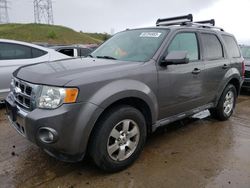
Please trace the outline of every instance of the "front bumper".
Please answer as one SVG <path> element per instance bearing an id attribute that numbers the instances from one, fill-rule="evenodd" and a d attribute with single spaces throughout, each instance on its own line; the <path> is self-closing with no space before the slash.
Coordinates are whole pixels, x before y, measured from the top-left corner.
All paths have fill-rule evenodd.
<path id="1" fill-rule="evenodd" d="M 250 88 L 250 66 L 246 66 L 245 69 L 246 69 L 245 72 L 245 77 L 244 82 L 242 86 L 244 88 Z"/>
<path id="2" fill-rule="evenodd" d="M 243 83 L 242 88 L 246 88 L 250 89 L 250 78 L 245 78 L 244 82 Z"/>
<path id="3" fill-rule="evenodd" d="M 40 147 L 50 155 L 64 161 L 74 162 L 82 160 L 85 154 L 90 134 L 93 127 L 98 116 L 102 111 L 102 109 L 95 105 L 90 103 L 77 103 L 64 105 L 54 110 L 35 109 L 30 112 L 24 110 L 17 105 L 16 104 L 12 92 L 6 97 L 6 106 L 8 117 L 11 123 L 12 127 L 16 129 L 18 133 L 27 138 L 27 139 Z M 45 143 L 40 140 L 38 133 L 39 129 L 44 127 L 52 129 L 56 131 L 58 137 L 56 142 L 52 143 Z"/>

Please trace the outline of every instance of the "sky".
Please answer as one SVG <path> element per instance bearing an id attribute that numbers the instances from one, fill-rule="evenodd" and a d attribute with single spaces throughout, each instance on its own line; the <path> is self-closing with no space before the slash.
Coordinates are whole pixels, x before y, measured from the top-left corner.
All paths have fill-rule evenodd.
<path id="1" fill-rule="evenodd" d="M 157 19 L 162 18 L 187 14 L 192 13 L 194 17 L 194 20 L 205 20 L 214 18 L 217 26 L 224 28 L 228 32 L 234 34 L 238 41 L 242 44 L 250 44 L 250 10 L 250 0 L 205 0 L 207 1 L 199 0 L 155 0 L 151 1 L 147 0 L 52 0 L 53 4 L 54 18 L 54 23 L 57 25 L 63 25 L 72 28 L 77 31 L 90 32 L 98 32 L 115 33 L 128 28 L 134 28 L 150 26 L 154 26 Z M 27 23 L 34 22 L 33 0 L 9 0 L 9 13 L 10 21 L 14 23 Z"/>

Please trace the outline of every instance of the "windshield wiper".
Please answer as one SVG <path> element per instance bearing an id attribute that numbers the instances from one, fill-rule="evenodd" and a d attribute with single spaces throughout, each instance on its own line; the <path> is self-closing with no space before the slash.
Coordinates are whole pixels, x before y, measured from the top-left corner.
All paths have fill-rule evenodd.
<path id="1" fill-rule="evenodd" d="M 109 56 L 95 56 L 98 58 L 108 59 L 117 60 L 116 58 Z"/>

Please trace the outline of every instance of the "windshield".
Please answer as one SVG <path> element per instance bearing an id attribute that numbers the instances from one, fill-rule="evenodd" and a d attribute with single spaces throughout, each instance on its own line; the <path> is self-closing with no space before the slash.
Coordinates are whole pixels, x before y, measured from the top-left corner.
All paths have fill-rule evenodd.
<path id="1" fill-rule="evenodd" d="M 241 48 L 242 54 L 245 59 L 250 59 L 250 46 L 242 46 Z"/>
<path id="2" fill-rule="evenodd" d="M 138 30 L 130 30 L 119 33 L 114 36 L 93 52 L 91 56 L 95 58 L 100 58 L 120 60 L 125 61 L 135 61 L 142 62 L 149 61 L 153 56 L 162 43 L 166 36 L 169 30 L 163 29 L 140 29 Z"/>

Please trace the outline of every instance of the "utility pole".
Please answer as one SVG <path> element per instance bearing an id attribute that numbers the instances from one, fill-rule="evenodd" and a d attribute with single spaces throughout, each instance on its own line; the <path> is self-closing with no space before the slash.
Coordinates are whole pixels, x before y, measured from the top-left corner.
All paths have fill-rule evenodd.
<path id="1" fill-rule="evenodd" d="M 53 15 L 52 0 L 34 0 L 34 13 L 35 23 L 43 23 L 51 25 L 55 24 L 54 23 Z"/>
<path id="2" fill-rule="evenodd" d="M 7 0 L 0 0 L 0 24 L 10 23 L 9 22 L 8 7 L 8 3 Z"/>

